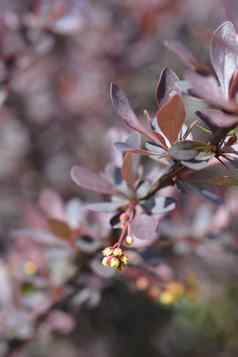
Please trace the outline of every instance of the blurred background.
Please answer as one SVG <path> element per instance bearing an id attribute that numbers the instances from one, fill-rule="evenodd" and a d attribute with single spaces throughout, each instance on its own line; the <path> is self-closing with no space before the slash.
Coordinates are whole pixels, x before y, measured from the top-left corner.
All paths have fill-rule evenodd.
<path id="1" fill-rule="evenodd" d="M 136 112 L 142 114 L 145 108 L 151 113 L 156 111 L 155 89 L 161 70 L 166 66 L 172 68 L 181 79 L 186 68 L 182 61 L 164 45 L 165 41 L 178 40 L 188 47 L 201 62 L 209 64 L 209 34 L 227 18 L 236 19 L 236 1 L 202 0 L 90 0 L 0 0 L 0 100 L 1 104 L 0 127 L 0 285 L 4 292 L 0 298 L 0 310 L 8 298 L 8 280 L 5 262 L 12 254 L 13 247 L 12 230 L 25 226 L 26 210 L 36 204 L 42 192 L 47 188 L 56 191 L 65 203 L 75 197 L 85 201 L 94 197 L 91 193 L 79 190 L 71 181 L 70 170 L 73 165 L 82 164 L 96 171 L 102 170 L 110 159 L 110 136 L 123 130 L 120 122 L 113 112 L 109 97 L 109 86 L 112 81 L 118 83 L 128 95 Z M 173 295 L 165 297 L 164 303 L 157 303 L 154 297 L 153 284 L 144 275 L 138 280 L 115 277 L 104 288 L 98 303 L 73 309 L 73 321 L 66 306 L 64 314 L 52 317 L 52 334 L 46 322 L 41 326 L 37 337 L 15 354 L 30 356 L 57 356 L 107 357 L 111 356 L 140 357 L 149 356 L 178 357 L 236 357 L 238 353 L 238 317 L 237 258 L 238 236 L 237 216 L 238 210 L 238 192 L 236 188 L 223 190 L 224 204 L 218 207 L 195 195 L 179 196 L 179 203 L 176 211 L 161 223 L 161 238 L 170 243 L 157 252 L 162 275 L 169 276 L 174 283 L 172 290 L 184 289 L 185 282 L 190 288 L 190 297 L 174 304 Z M 6 334 L 2 313 L 0 323 L 0 355 L 5 356 L 7 342 L 15 338 L 14 334 Z M 21 330 L 24 339 L 22 316 L 15 312 L 10 324 L 10 330 Z M 16 271 L 21 263 L 13 257 Z"/>

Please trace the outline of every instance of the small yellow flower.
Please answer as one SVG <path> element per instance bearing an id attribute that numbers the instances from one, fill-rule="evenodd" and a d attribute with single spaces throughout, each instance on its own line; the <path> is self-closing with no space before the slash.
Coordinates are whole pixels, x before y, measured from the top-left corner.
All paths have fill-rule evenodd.
<path id="1" fill-rule="evenodd" d="M 132 245 L 134 240 L 133 239 L 131 236 L 127 236 L 126 239 L 126 244 L 130 246 L 131 245 Z"/>
<path id="2" fill-rule="evenodd" d="M 31 261 L 27 261 L 24 266 L 24 270 L 25 274 L 30 275 L 34 275 L 37 271 L 37 267 L 35 263 Z"/>
<path id="3" fill-rule="evenodd" d="M 123 253 L 121 248 L 115 248 L 113 251 L 113 255 L 117 257 L 122 256 Z"/>
<path id="4" fill-rule="evenodd" d="M 110 266 L 109 265 L 109 260 L 108 262 L 109 258 L 108 260 L 109 257 L 104 257 L 102 260 L 102 265 L 106 267 Z"/>
<path id="5" fill-rule="evenodd" d="M 167 291 L 163 292 L 160 296 L 160 302 L 165 305 L 169 305 L 173 304 L 176 300 L 174 295 Z"/>
<path id="6" fill-rule="evenodd" d="M 128 264 L 128 260 L 129 260 L 127 256 L 126 255 L 122 255 L 120 259 L 123 264 L 126 265 Z"/>
<path id="7" fill-rule="evenodd" d="M 112 247 L 108 247 L 104 249 L 102 253 L 104 257 L 102 260 L 102 265 L 108 267 L 110 267 L 116 270 L 121 271 L 128 263 L 128 258 L 125 254 L 124 256 L 122 249 L 119 247 L 114 248 Z"/>
<path id="8" fill-rule="evenodd" d="M 109 266 L 114 269 L 118 269 L 120 265 L 120 261 L 119 259 L 115 257 L 111 257 L 109 262 Z"/>
<path id="9" fill-rule="evenodd" d="M 103 256 L 107 257 L 112 255 L 113 251 L 114 250 L 110 247 L 106 247 L 103 251 L 103 253 L 102 251 Z"/>
<path id="10" fill-rule="evenodd" d="M 176 297 L 176 299 L 179 299 L 184 293 L 184 286 L 180 283 L 174 282 L 172 282 L 168 284 L 166 290 Z"/>
<path id="11" fill-rule="evenodd" d="M 162 304 L 169 305 L 176 303 L 184 294 L 185 290 L 184 291 L 184 287 L 181 283 L 175 282 L 170 282 L 167 286 L 164 292 L 162 293 L 160 297 L 160 301 Z"/>

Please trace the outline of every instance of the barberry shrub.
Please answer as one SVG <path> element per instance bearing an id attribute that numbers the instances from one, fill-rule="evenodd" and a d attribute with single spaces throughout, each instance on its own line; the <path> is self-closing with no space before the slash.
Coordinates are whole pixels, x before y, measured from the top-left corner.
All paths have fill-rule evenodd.
<path id="1" fill-rule="evenodd" d="M 174 270 L 164 263 L 155 264 L 156 244 L 165 243 L 160 235 L 162 230 L 170 235 L 175 246 L 184 234 L 188 245 L 198 244 L 200 238 L 210 230 L 209 225 L 198 228 L 194 222 L 186 222 L 186 226 L 168 230 L 167 215 L 173 215 L 182 194 L 190 191 L 218 205 L 223 203 L 223 196 L 218 189 L 237 185 L 237 146 L 238 106 L 237 102 L 238 80 L 238 43 L 236 31 L 232 23 L 226 21 L 213 34 L 210 46 L 210 66 L 199 62 L 185 46 L 178 42 L 167 42 L 166 46 L 178 55 L 188 67 L 183 79 L 179 79 L 172 69 L 166 68 L 162 70 L 156 89 L 155 97 L 157 109 L 153 115 L 148 108 L 141 114 L 136 114 L 123 90 L 116 84 L 111 84 L 110 95 L 115 118 L 123 123 L 125 129 L 116 129 L 108 134 L 109 139 L 114 145 L 109 148 L 111 160 L 100 174 L 79 165 L 72 166 L 71 173 L 72 181 L 82 189 L 93 191 L 98 195 L 98 202 L 83 202 L 77 198 L 71 198 L 65 202 L 57 192 L 49 189 L 43 190 L 37 203 L 24 206 L 24 220 L 26 227 L 12 231 L 14 242 L 12 250 L 0 265 L 0 280 L 1 294 L 0 299 L 1 337 L 6 343 L 6 357 L 31 341 L 45 323 L 50 331 L 65 333 L 71 332 L 75 325 L 74 317 L 68 311 L 68 305 L 78 308 L 82 306 L 94 307 L 99 304 L 103 292 L 113 277 L 123 277 L 127 284 L 147 294 L 149 298 L 163 305 L 173 305 L 184 298 L 193 300 L 197 290 L 196 282 L 193 276 L 189 276 L 186 281 L 176 281 Z M 61 36 L 60 26 L 53 27 L 54 16 L 58 17 L 57 13 L 45 22 L 38 22 L 39 30 L 47 30 L 47 34 Z M 31 25 L 34 18 L 18 24 L 23 32 Z M 11 89 L 11 75 L 5 79 L 7 85 L 3 100 Z M 223 216 L 222 226 L 230 223 L 229 218 L 220 210 Z M 212 221 L 211 212 L 205 211 L 206 216 Z M 187 238 L 192 230 L 195 240 Z M 188 219 L 188 207 L 183 219 Z M 219 231 L 220 225 L 213 225 Z"/>
<path id="2" fill-rule="evenodd" d="M 158 237 L 160 222 L 166 214 L 175 208 L 176 203 L 173 197 L 166 196 L 163 192 L 166 187 L 174 186 L 181 191 L 191 190 L 218 204 L 222 200 L 209 188 L 237 185 L 238 181 L 236 172 L 237 162 L 237 138 L 235 130 L 238 125 L 238 105 L 236 99 L 238 87 L 238 59 L 237 55 L 238 45 L 237 35 L 235 28 L 231 22 L 224 22 L 213 34 L 210 47 L 210 56 L 212 68 L 208 68 L 191 59 L 185 48 L 178 44 L 167 43 L 167 46 L 178 52 L 189 65 L 190 69 L 185 76 L 185 80 L 180 80 L 171 69 L 166 68 L 162 71 L 156 90 L 157 110 L 154 116 L 145 111 L 146 123 L 142 122 L 132 108 L 126 95 L 116 84 L 111 84 L 110 93 L 113 108 L 116 114 L 132 132 L 124 142 L 116 142 L 115 146 L 122 156 L 121 166 L 110 164 L 110 169 L 106 168 L 104 173 L 98 175 L 85 168 L 78 166 L 72 168 L 71 175 L 74 182 L 82 188 L 94 191 L 107 197 L 106 201 L 88 204 L 87 209 L 98 212 L 106 212 L 111 214 L 111 226 L 120 233 L 114 244 L 103 251 L 103 265 L 114 268 L 120 271 L 128 264 L 128 258 L 123 252 L 123 247 L 132 244 L 138 240 L 153 241 Z M 141 162 L 141 156 L 154 160 L 154 167 L 153 178 Z"/>

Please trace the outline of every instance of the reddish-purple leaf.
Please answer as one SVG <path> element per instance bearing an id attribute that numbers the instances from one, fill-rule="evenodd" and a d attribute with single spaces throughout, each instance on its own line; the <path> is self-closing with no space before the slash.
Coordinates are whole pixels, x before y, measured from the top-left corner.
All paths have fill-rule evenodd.
<path id="1" fill-rule="evenodd" d="M 153 208 L 152 209 L 152 214 L 163 214 L 167 213 L 171 211 L 176 208 L 176 203 L 175 199 L 171 197 L 160 196 L 156 198 L 155 199 L 155 204 Z"/>
<path id="2" fill-rule="evenodd" d="M 193 70 L 201 74 L 208 74 L 210 71 L 209 67 L 204 64 L 200 63 L 194 56 L 191 51 L 180 42 L 178 41 L 165 41 L 165 45 L 168 49 L 176 54 L 184 64 Z"/>
<path id="3" fill-rule="evenodd" d="M 135 189 L 135 184 L 138 179 L 138 176 L 136 170 L 137 167 L 134 156 L 131 152 L 127 152 L 123 158 L 122 173 L 123 180 L 125 180 L 128 185 L 131 189 Z"/>
<path id="4" fill-rule="evenodd" d="M 40 206 L 43 210 L 50 217 L 51 217 L 63 220 L 65 216 L 64 208 L 64 204 L 59 194 L 56 192 L 52 190 L 48 189 L 45 189 L 40 196 L 39 203 Z"/>
<path id="5" fill-rule="evenodd" d="M 123 206 L 123 203 L 121 202 L 100 202 L 96 203 L 86 204 L 85 209 L 91 210 L 91 211 L 109 213 L 114 212 L 118 210 L 119 208 Z M 129 202 L 124 202 L 127 203 Z"/>
<path id="6" fill-rule="evenodd" d="M 158 218 L 144 214 L 141 214 L 136 216 L 131 225 L 131 232 L 137 239 L 146 240 L 154 240 L 158 235 L 157 229 L 158 225 Z"/>
<path id="7" fill-rule="evenodd" d="M 234 25 L 237 31 L 238 29 L 238 22 L 237 18 L 238 8 L 238 4 L 237 0 L 223 0 L 223 5 L 225 10 L 226 16 L 227 19 L 231 21 Z"/>
<path id="8" fill-rule="evenodd" d="M 227 21 L 217 28 L 217 29 L 214 33 L 211 43 L 210 52 L 211 61 L 223 90 L 224 93 L 227 99 L 229 94 L 230 81 L 234 73 L 237 68 L 238 62 L 237 57 L 238 45 L 237 36 L 234 25 L 231 22 Z"/>
<path id="9" fill-rule="evenodd" d="M 223 202 L 222 198 L 218 197 L 216 194 L 201 187 L 198 187 L 192 183 L 191 183 L 187 181 L 177 181 L 177 187 L 183 191 L 185 192 L 190 191 L 194 193 L 202 196 L 214 203 L 216 204 L 220 204 L 223 203 Z"/>
<path id="10" fill-rule="evenodd" d="M 132 109 L 127 97 L 123 91 L 115 84 L 111 83 L 110 93 L 112 104 L 116 112 L 124 121 L 127 126 L 131 129 L 133 129 L 149 138 L 155 142 L 159 142 L 159 139 L 151 132 L 145 128 L 144 127 L 139 121 L 136 115 Z"/>
<path id="11" fill-rule="evenodd" d="M 206 102 L 215 107 L 227 110 L 228 111 L 234 112 L 238 111 L 238 106 L 235 102 L 226 100 L 223 94 L 221 88 L 217 84 L 214 78 L 210 77 L 204 77 L 199 75 L 195 73 L 190 72 L 185 75 L 185 79 L 190 83 L 192 93 L 200 98 L 204 99 Z"/>
<path id="12" fill-rule="evenodd" d="M 234 99 L 235 99 L 236 95 L 238 91 L 238 69 L 236 69 L 231 79 L 229 87 L 229 98 Z"/>
<path id="13" fill-rule="evenodd" d="M 130 128 L 140 132 L 145 130 L 139 121 L 130 104 L 126 95 L 116 84 L 112 83 L 111 85 L 110 92 L 111 100 L 114 108 L 118 115 L 125 121 L 126 125 L 130 127 Z"/>
<path id="14" fill-rule="evenodd" d="M 93 191 L 104 194 L 108 194 L 111 195 L 115 193 L 116 191 L 115 187 L 108 181 L 105 178 L 98 174 L 94 173 L 88 169 L 80 166 L 74 166 L 71 170 L 71 176 L 74 182 L 81 187 L 85 189 Z"/>
<path id="15" fill-rule="evenodd" d="M 31 229 L 25 228 L 27 229 L 18 229 L 14 231 L 11 233 L 14 238 L 19 238 L 24 237 L 27 239 L 31 239 L 35 241 L 40 244 L 53 245 L 66 245 L 66 243 L 62 240 L 57 239 L 57 238 L 54 234 L 50 232 L 45 230 L 35 229 Z"/>
<path id="16" fill-rule="evenodd" d="M 66 222 L 56 219 L 52 218 L 51 217 L 48 221 L 49 230 L 59 238 L 67 240 L 70 239 L 72 232 L 71 228 L 69 226 Z"/>
<path id="17" fill-rule="evenodd" d="M 157 115 L 158 124 L 164 135 L 167 137 L 171 144 L 173 144 L 177 139 L 183 125 L 185 118 L 185 110 L 183 102 L 180 96 L 179 95 L 175 95 L 165 104 L 164 104 L 158 112 Z"/>
<path id="18" fill-rule="evenodd" d="M 158 105 L 161 106 L 166 102 L 171 94 L 175 89 L 175 87 L 176 83 L 179 79 L 175 73 L 175 72 L 168 68 L 164 68 L 162 72 L 161 73 L 158 83 L 156 91 L 156 97 Z"/>
<path id="19" fill-rule="evenodd" d="M 202 113 L 203 112 L 197 111 L 196 113 L 202 120 L 212 128 L 232 128 L 238 125 L 238 116 L 232 115 L 227 114 L 221 111 L 212 109 L 207 109 L 207 110 Z"/>

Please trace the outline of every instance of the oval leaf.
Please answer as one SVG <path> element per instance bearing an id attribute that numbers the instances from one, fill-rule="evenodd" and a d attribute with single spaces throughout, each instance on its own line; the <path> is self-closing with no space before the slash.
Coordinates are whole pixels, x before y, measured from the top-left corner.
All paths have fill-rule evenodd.
<path id="1" fill-rule="evenodd" d="M 203 112 L 197 111 L 196 113 L 205 123 L 209 125 L 210 128 L 231 128 L 235 127 L 238 123 L 238 116 L 232 115 L 227 114 L 217 110 L 209 109 Z"/>
<path id="2" fill-rule="evenodd" d="M 72 231 L 68 224 L 65 222 L 57 219 L 51 218 L 47 220 L 49 221 L 48 222 L 49 230 L 59 238 L 65 239 L 67 240 L 71 238 Z"/>
<path id="3" fill-rule="evenodd" d="M 211 61 L 213 66 L 215 70 L 221 86 L 227 99 L 229 96 L 229 88 L 231 79 L 237 67 L 238 62 L 237 57 L 238 44 L 237 40 L 237 36 L 234 25 L 228 21 L 218 27 L 214 34 L 211 42 L 210 53 Z"/>
<path id="4" fill-rule="evenodd" d="M 96 212 L 100 212 L 109 213 L 117 211 L 122 205 L 122 203 L 120 202 L 98 202 L 100 203 L 95 203 L 87 204 L 85 207 L 85 209 L 91 210 Z"/>
<path id="5" fill-rule="evenodd" d="M 103 177 L 97 174 L 92 172 L 88 169 L 80 166 L 74 166 L 71 170 L 71 176 L 73 181 L 79 186 L 85 189 L 97 192 L 99 193 L 113 195 L 116 191 L 116 190 L 112 184 Z"/>
<path id="6" fill-rule="evenodd" d="M 153 132 L 148 131 L 139 121 L 136 115 L 132 109 L 127 97 L 123 91 L 115 84 L 111 83 L 110 93 L 112 104 L 117 114 L 123 119 L 125 123 L 129 128 L 133 129 L 151 139 L 156 142 L 159 142 L 159 139 L 153 133 Z"/>
<path id="7" fill-rule="evenodd" d="M 163 105 L 159 111 L 157 112 L 157 116 L 158 124 L 164 135 L 167 137 L 171 144 L 173 144 L 177 140 L 185 119 L 185 110 L 183 102 L 180 96 L 178 95 L 174 95 L 167 103 Z"/>
<path id="8" fill-rule="evenodd" d="M 176 205 L 176 202 L 174 198 L 170 197 L 161 196 L 156 198 L 155 199 L 155 204 L 153 208 L 152 209 L 152 214 L 162 214 L 167 213 L 175 209 Z"/>
<path id="9" fill-rule="evenodd" d="M 168 99 L 172 91 L 175 90 L 175 85 L 178 80 L 179 82 L 179 79 L 175 73 L 175 72 L 168 68 L 165 68 L 161 73 L 157 87 L 156 92 L 156 96 L 157 102 L 159 106 L 163 105 Z"/>
<path id="10" fill-rule="evenodd" d="M 136 181 L 138 180 L 138 176 L 136 171 L 137 167 L 138 159 L 137 162 L 134 160 L 134 156 L 132 153 L 128 152 L 127 152 L 124 157 L 123 159 L 122 172 L 122 176 L 130 188 L 134 190 Z"/>
<path id="11" fill-rule="evenodd" d="M 139 214 L 141 215 L 136 216 L 131 225 L 131 232 L 137 239 L 146 240 L 155 240 L 158 235 L 157 229 L 158 225 L 158 218 L 144 214 Z"/>
<path id="12" fill-rule="evenodd" d="M 111 86 L 110 91 L 110 95 L 113 107 L 118 115 L 124 120 L 126 125 L 130 127 L 132 129 L 134 129 L 140 132 L 144 132 L 145 129 L 143 128 L 132 108 L 126 95 L 116 84 L 112 83 Z"/>
<path id="13" fill-rule="evenodd" d="M 201 74 L 208 74 L 210 71 L 209 67 L 206 65 L 197 61 L 192 52 L 180 42 L 178 41 L 165 41 L 164 43 L 165 45 L 168 49 L 176 54 L 184 64 L 193 70 Z"/>
<path id="14" fill-rule="evenodd" d="M 174 159 L 179 160 L 191 160 L 195 158 L 198 154 L 199 153 L 198 148 L 198 142 L 188 140 L 186 141 L 182 141 L 177 143 L 170 148 L 169 153 Z M 199 143 L 200 145 L 200 149 L 201 147 L 201 143 Z"/>

